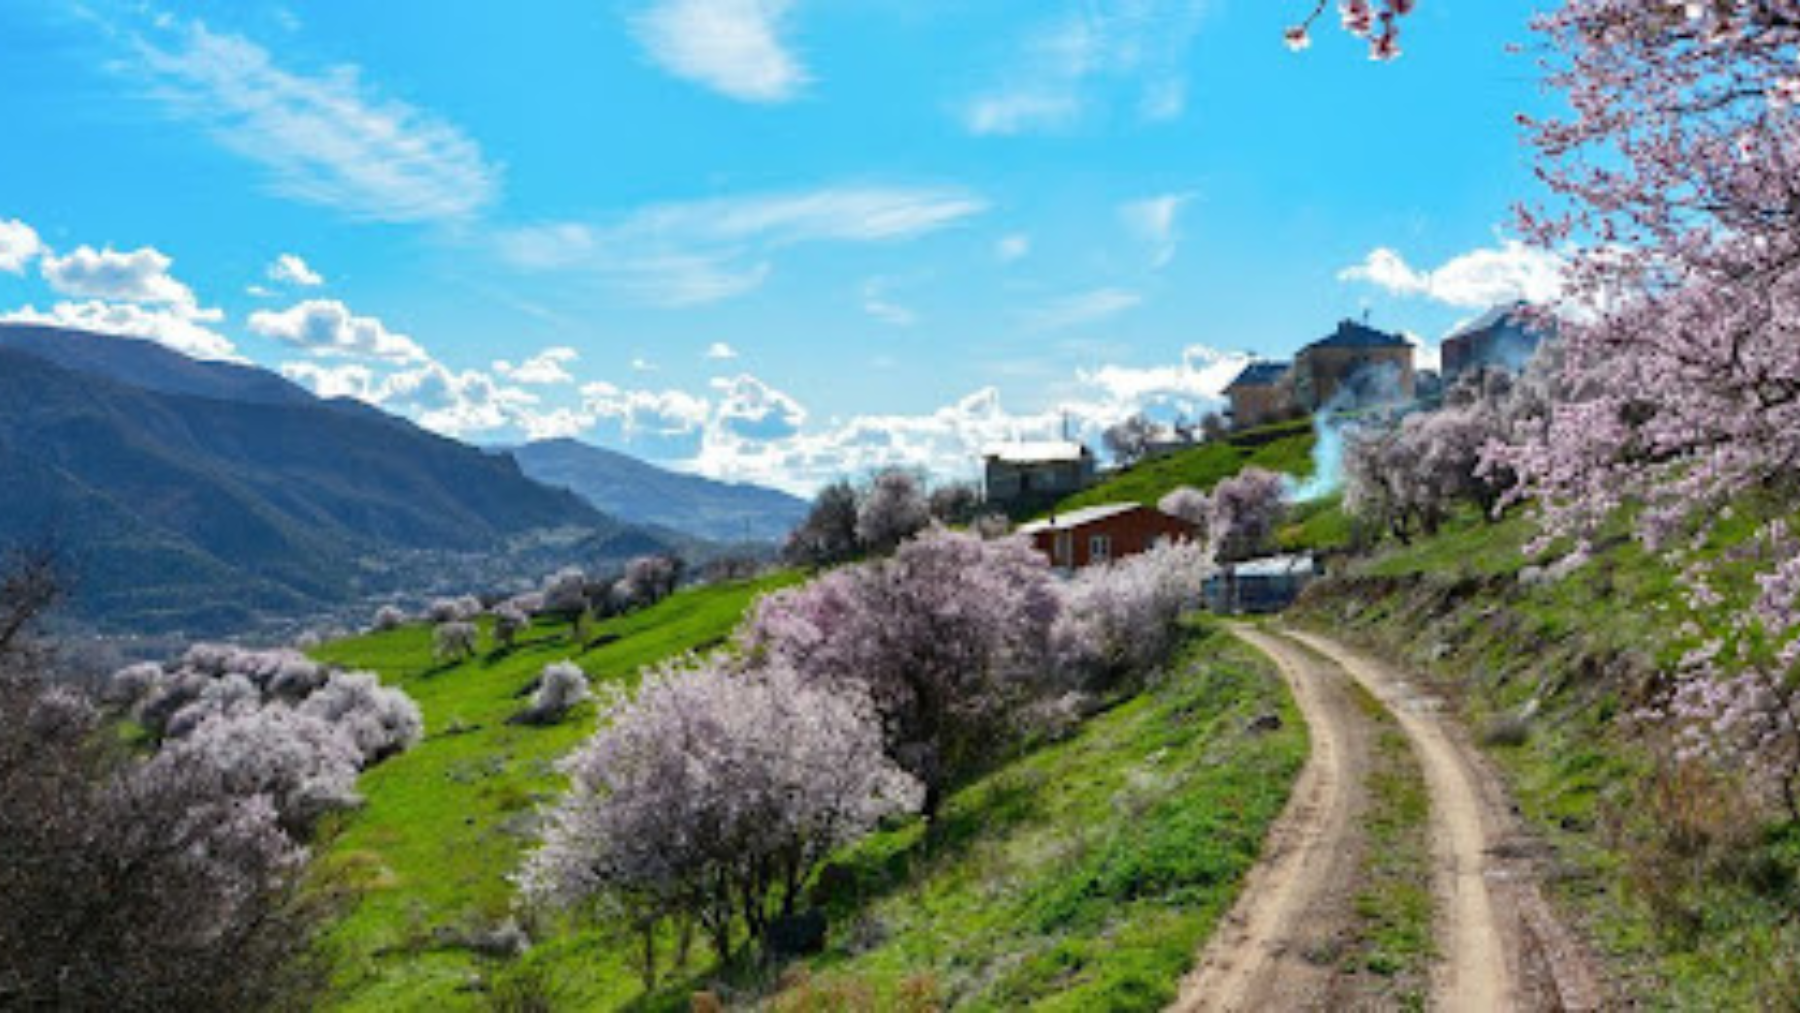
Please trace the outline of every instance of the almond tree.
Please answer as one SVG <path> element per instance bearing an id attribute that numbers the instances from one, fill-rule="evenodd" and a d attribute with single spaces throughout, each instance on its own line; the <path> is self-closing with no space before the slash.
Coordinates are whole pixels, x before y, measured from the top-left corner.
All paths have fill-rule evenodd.
<path id="1" fill-rule="evenodd" d="M 1192 487 L 1182 486 L 1165 495 L 1158 501 L 1158 509 L 1162 512 L 1186 521 L 1196 526 L 1204 538 L 1211 518 L 1211 504 L 1205 493 Z"/>
<path id="2" fill-rule="evenodd" d="M 472 623 L 461 621 L 452 621 L 439 624 L 434 630 L 433 643 L 433 658 L 441 662 L 456 662 L 476 655 L 478 647 L 478 630 Z"/>
<path id="3" fill-rule="evenodd" d="M 749 657 L 792 668 L 820 686 L 868 691 L 880 715 L 889 756 L 925 784 L 925 812 L 934 815 L 951 783 L 969 772 L 1003 742 L 1012 704 L 1029 694 L 1048 669 L 1048 636 L 1059 605 L 1046 559 L 1017 537 L 991 540 L 939 528 L 902 544 L 891 559 L 833 571 L 799 588 L 784 590 L 763 598 L 739 637 Z"/>
<path id="4" fill-rule="evenodd" d="M 915 476 L 904 470 L 888 469 L 875 477 L 857 509 L 855 533 L 860 546 L 868 551 L 881 554 L 889 553 L 903 541 L 923 530 L 932 522 L 928 503 Z"/>
<path id="5" fill-rule="evenodd" d="M 683 568 L 680 558 L 664 555 L 635 557 L 627 564 L 619 592 L 634 607 L 645 607 L 659 602 L 674 592 L 682 576 Z"/>
<path id="6" fill-rule="evenodd" d="M 1114 561 L 1110 565 L 1086 568 L 1060 587 L 1062 606 L 1052 634 L 1059 671 L 1086 693 L 1105 693 L 1142 684 L 1143 679 L 1171 659 L 1180 640 L 1182 617 L 1199 605 L 1202 586 L 1212 567 L 1212 558 L 1201 543 L 1173 543 Z"/>
<path id="7" fill-rule="evenodd" d="M 1281 476 L 1260 468 L 1250 467 L 1223 481 L 1214 488 L 1210 501 L 1210 514 L 1207 529 L 1215 557 L 1223 562 L 1239 561 L 1255 557 L 1272 547 L 1274 536 L 1286 513 L 1286 483 Z"/>
<path id="8" fill-rule="evenodd" d="M 642 932 L 646 987 L 656 980 L 656 929 L 667 917 L 690 918 L 704 927 L 721 962 L 729 962 L 738 933 L 760 941 L 772 919 L 794 914 L 802 888 L 818 863 L 834 849 L 868 831 L 884 816 L 916 807 L 920 787 L 883 755 L 880 728 L 871 703 L 856 688 L 823 686 L 779 664 L 742 672 L 721 658 L 667 664 L 647 675 L 633 698 L 614 697 L 604 709 L 600 730 L 561 764 L 572 789 L 547 820 L 542 843 L 519 876 L 527 897 L 540 904 L 568 907 L 601 897 L 618 906 Z"/>
<path id="9" fill-rule="evenodd" d="M 1368 41 L 1371 60 L 1388 61 L 1400 56 L 1399 39 L 1401 19 L 1413 12 L 1417 0 L 1383 0 L 1379 12 L 1372 0 L 1338 0 L 1337 7 L 1343 29 L 1353 35 Z M 1285 40 L 1290 49 L 1300 51 L 1310 47 L 1312 27 L 1325 13 L 1332 0 L 1314 0 L 1309 13 L 1299 22 L 1285 30 Z"/>
<path id="10" fill-rule="evenodd" d="M 783 558 L 792 565 L 821 568 L 855 559 L 860 549 L 857 533 L 858 507 L 856 491 L 846 482 L 838 482 L 826 486 L 817 494 L 806 519 L 790 533 L 783 549 Z"/>
<path id="11" fill-rule="evenodd" d="M 1564 400 L 1551 406 L 1544 424 L 1494 461 L 1515 471 L 1546 522 L 1541 546 L 1562 535 L 1584 544 L 1600 524 L 1627 506 L 1640 539 L 1685 571 L 1692 604 L 1702 615 L 1720 602 L 1709 584 L 1709 565 L 1691 552 L 1746 493 L 1793 505 L 1800 429 L 1800 99 L 1800 4 L 1792 0 L 1711 0 L 1707 2 L 1568 0 L 1536 24 L 1547 44 L 1546 70 L 1570 112 L 1525 122 L 1551 202 L 1520 214 L 1534 241 L 1568 257 L 1561 330 Z M 1767 687 L 1789 687 L 1800 651 L 1795 575 L 1800 573 L 1800 543 L 1781 525 L 1759 532 L 1761 598 L 1751 612 L 1717 629 L 1709 656 L 1742 664 L 1737 648 L 1766 643 Z M 1786 690 L 1763 698 L 1786 706 Z"/>
<path id="12" fill-rule="evenodd" d="M 591 694 L 587 675 L 578 665 L 568 661 L 550 663 L 542 670 L 528 707 L 512 719 L 511 723 L 538 725 L 553 724 L 561 720 L 573 707 L 589 698 Z"/>

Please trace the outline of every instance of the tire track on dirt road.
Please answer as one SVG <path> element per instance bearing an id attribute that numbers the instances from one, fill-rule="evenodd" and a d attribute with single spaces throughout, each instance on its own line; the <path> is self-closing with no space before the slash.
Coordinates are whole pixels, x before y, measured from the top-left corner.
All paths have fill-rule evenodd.
<path id="1" fill-rule="evenodd" d="M 1607 1004 L 1590 954 L 1554 913 L 1538 885 L 1541 871 L 1531 857 L 1538 849 L 1523 827 L 1503 783 L 1439 700 L 1425 693 L 1397 669 L 1319 634 L 1284 629 L 1281 635 L 1310 648 L 1347 672 L 1395 716 L 1417 753 L 1430 792 L 1437 904 L 1434 931 L 1442 958 L 1433 976 L 1432 1007 L 1457 1011 L 1512 1010 L 1598 1010 Z"/>
<path id="2" fill-rule="evenodd" d="M 1442 707 L 1391 667 L 1317 634 L 1237 626 L 1233 632 L 1279 666 L 1312 733 L 1312 755 L 1237 904 L 1208 943 L 1171 1009 L 1177 1012 L 1330 1009 L 1343 999 L 1342 971 L 1312 948 L 1341 929 L 1361 874 L 1367 838 L 1358 818 L 1367 808 L 1373 720 L 1352 701 L 1352 683 L 1359 685 L 1391 714 L 1418 758 L 1431 804 L 1433 930 L 1438 958 L 1432 972 L 1430 1007 L 1458 1013 L 1515 1010 L 1599 1010 L 1607 1005 L 1591 957 L 1555 915 L 1539 888 L 1535 846 L 1521 825 L 1501 781 Z"/>
<path id="3" fill-rule="evenodd" d="M 1359 820 L 1367 805 L 1367 776 L 1372 762 L 1373 722 L 1356 706 L 1347 677 L 1334 666 L 1324 665 L 1295 644 L 1248 627 L 1236 627 L 1232 632 L 1274 660 L 1287 681 L 1310 733 L 1311 753 L 1284 812 L 1270 832 L 1261 861 L 1250 874 L 1238 902 L 1224 918 L 1187 979 L 1172 1010 L 1184 1012 L 1323 1009 L 1331 1003 L 1336 970 L 1326 948 L 1344 928 L 1362 862 L 1363 831 Z"/>

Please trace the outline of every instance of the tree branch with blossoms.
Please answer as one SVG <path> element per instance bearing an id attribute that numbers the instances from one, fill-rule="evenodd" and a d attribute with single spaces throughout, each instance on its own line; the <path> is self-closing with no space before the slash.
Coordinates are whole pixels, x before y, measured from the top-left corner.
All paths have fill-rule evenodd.
<path id="1" fill-rule="evenodd" d="M 1400 20 L 1414 11 L 1417 0 L 1384 0 L 1379 13 L 1369 0 L 1339 0 L 1339 12 L 1343 29 L 1353 35 L 1368 41 L 1371 59 L 1382 62 L 1391 61 L 1400 55 L 1399 40 Z M 1331 0 L 1317 0 L 1311 12 L 1299 22 L 1285 30 L 1284 39 L 1289 48 L 1297 52 L 1310 47 L 1312 27 L 1323 15 Z"/>

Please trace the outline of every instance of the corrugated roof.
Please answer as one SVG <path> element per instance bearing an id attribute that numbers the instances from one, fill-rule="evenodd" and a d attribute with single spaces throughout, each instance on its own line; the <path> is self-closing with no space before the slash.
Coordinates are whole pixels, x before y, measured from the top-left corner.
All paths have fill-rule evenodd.
<path id="1" fill-rule="evenodd" d="M 1278 384 L 1291 367 L 1288 362 L 1253 362 L 1245 367 L 1225 389 L 1227 391 L 1240 386 L 1272 386 Z"/>
<path id="2" fill-rule="evenodd" d="M 1403 337 L 1380 330 L 1352 320 L 1345 320 L 1340 322 L 1334 334 L 1308 345 L 1308 349 L 1326 347 L 1347 347 L 1368 348 L 1409 346 Z"/>
<path id="3" fill-rule="evenodd" d="M 1314 566 L 1313 557 L 1305 554 L 1295 554 L 1259 558 L 1232 565 L 1230 569 L 1239 577 L 1279 577 L 1311 572 Z"/>
<path id="4" fill-rule="evenodd" d="M 1012 463 L 1072 462 L 1081 460 L 1087 452 L 1083 444 L 1066 441 L 1042 441 L 994 445 L 985 450 L 985 456 Z"/>
<path id="5" fill-rule="evenodd" d="M 1143 505 L 1136 503 L 1119 503 L 1089 507 L 1022 525 L 1016 531 L 1021 534 L 1031 535 L 1044 531 L 1067 530 L 1140 509 Z"/>

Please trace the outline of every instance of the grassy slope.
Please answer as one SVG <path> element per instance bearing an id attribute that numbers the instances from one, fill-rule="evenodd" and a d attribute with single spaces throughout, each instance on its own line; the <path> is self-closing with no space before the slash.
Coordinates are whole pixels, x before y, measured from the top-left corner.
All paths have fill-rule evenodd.
<path id="1" fill-rule="evenodd" d="M 1640 704 L 1650 674 L 1670 669 L 1684 647 L 1676 638 L 1679 589 L 1674 573 L 1630 541 L 1615 537 L 1584 567 L 1560 581 L 1520 581 L 1520 573 L 1533 562 L 1522 551 L 1533 531 L 1528 518 L 1513 516 L 1495 525 L 1464 516 L 1438 536 L 1361 561 L 1314 602 L 1311 619 L 1361 635 L 1436 676 L 1460 695 L 1475 727 L 1493 729 L 1523 713 L 1535 712 L 1523 742 L 1495 734 L 1488 748 L 1508 774 L 1525 814 L 1552 845 L 1566 874 L 1555 885 L 1624 972 L 1635 999 L 1652 1008 L 1752 1008 L 1767 1002 L 1772 954 L 1784 947 L 1782 923 L 1796 904 L 1800 859 L 1789 831 L 1776 827 L 1751 861 L 1756 873 L 1738 882 L 1696 883 L 1682 898 L 1698 915 L 1691 932 L 1673 932 L 1650 917 L 1642 885 L 1627 874 L 1632 839 L 1662 829 L 1648 825 L 1643 794 L 1648 761 L 1620 718 Z M 1753 511 L 1745 511 L 1711 550 L 1715 555 L 1753 526 Z M 1726 587 L 1727 597 L 1741 601 L 1749 589 Z"/>
<path id="2" fill-rule="evenodd" d="M 474 999 L 455 990 L 477 969 L 476 958 L 446 935 L 491 927 L 507 916 L 513 892 L 505 877 L 518 865 L 531 812 L 560 787 L 551 763 L 592 730 L 592 706 L 584 706 L 562 724 L 547 728 L 510 727 L 503 722 L 522 706 L 514 694 L 548 664 L 575 652 L 563 627 L 536 627 L 510 655 L 487 655 L 446 669 L 433 664 L 427 625 L 328 644 L 315 653 L 323 660 L 374 670 L 415 697 L 426 716 L 426 741 L 376 768 L 360 783 L 368 805 L 350 818 L 326 856 L 366 890 L 354 911 L 335 931 L 333 942 L 344 954 L 342 1007 L 365 1009 L 470 1007 Z M 594 680 L 629 680 L 645 664 L 718 642 L 728 634 L 755 595 L 792 577 L 683 592 L 644 612 L 599 624 L 595 631 L 618 638 L 576 658 Z M 633 980 L 627 972 L 601 977 L 627 986 Z"/>
<path id="3" fill-rule="evenodd" d="M 1258 853 L 1268 826 L 1281 809 L 1307 750 L 1304 729 L 1271 668 L 1229 636 L 1201 631 L 1167 682 L 1093 720 L 1075 738 L 1037 751 L 957 793 L 948 805 L 940 841 L 928 847 L 917 824 L 871 837 L 841 861 L 852 876 L 835 905 L 833 949 L 777 1004 L 787 1009 L 922 1008 L 935 1001 L 966 1009 L 1151 1010 L 1164 1006 Z M 1252 717 L 1278 712 L 1283 727 L 1267 734 L 1246 730 Z"/>
<path id="4" fill-rule="evenodd" d="M 984 1008 L 1153 1009 L 1164 1003 L 1251 863 L 1305 756 L 1305 733 L 1273 671 L 1230 639 L 1201 628 L 1172 678 L 1090 721 L 1073 738 L 1041 748 L 956 793 L 947 805 L 945 828 L 928 847 L 917 822 L 875 835 L 845 857 L 834 909 L 833 949 L 814 962 L 816 977 L 791 988 L 781 1001 L 793 1009 L 834 996 L 883 996 L 883 1006 L 901 1006 L 908 990 Z M 569 653 L 562 629 L 536 628 L 514 655 L 436 670 L 429 659 L 429 632 L 417 627 L 328 645 L 320 656 L 375 669 L 416 696 L 427 717 L 428 737 L 417 749 L 374 770 L 362 783 L 370 804 L 350 820 L 329 855 L 360 878 L 369 891 L 335 935 L 344 956 L 340 1009 L 479 1008 L 482 997 L 464 987 L 474 977 L 554 996 L 557 1009 L 682 1009 L 692 991 L 710 984 L 703 972 L 646 997 L 638 984 L 630 940 L 601 926 L 564 925 L 515 963 L 482 960 L 455 936 L 505 919 L 528 814 L 559 785 L 550 765 L 592 727 L 588 708 L 554 729 L 523 729 L 502 724 L 519 705 L 512 694 L 549 661 Z M 733 625 L 755 587 L 687 593 L 649 611 L 601 627 L 621 638 L 580 658 L 595 679 L 627 679 L 640 664 L 715 640 Z M 1245 730 L 1250 717 L 1271 712 L 1283 715 L 1282 730 L 1258 735 Z"/>
<path id="5" fill-rule="evenodd" d="M 1206 490 L 1250 465 L 1301 477 L 1311 475 L 1314 434 L 1310 420 L 1298 420 L 1233 434 L 1228 438 L 1146 461 L 1124 470 L 1094 486 L 1059 502 L 1057 512 L 1106 503 L 1135 502 L 1153 506 L 1161 497 L 1179 487 L 1188 486 Z"/>

